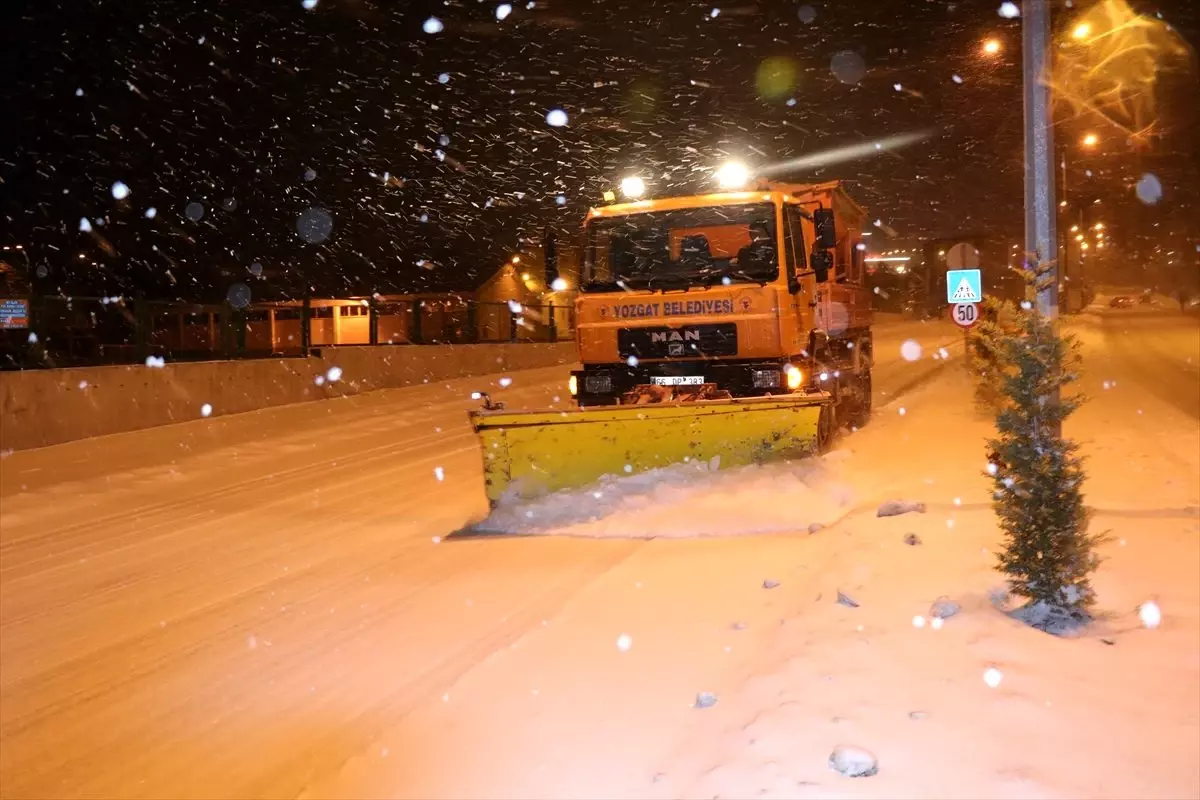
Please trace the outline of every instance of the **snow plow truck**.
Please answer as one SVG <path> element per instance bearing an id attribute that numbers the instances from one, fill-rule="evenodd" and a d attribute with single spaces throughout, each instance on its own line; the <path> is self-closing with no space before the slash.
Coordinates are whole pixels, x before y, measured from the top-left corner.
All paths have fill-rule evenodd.
<path id="1" fill-rule="evenodd" d="M 572 410 L 514 411 L 488 403 L 469 417 L 482 445 L 487 498 L 491 507 L 504 500 L 527 500 L 556 491 L 586 486 L 607 475 L 621 476 L 690 461 L 721 468 L 823 452 L 840 425 L 862 426 L 871 414 L 872 343 L 870 302 L 865 283 L 863 232 L 866 214 L 837 181 L 815 184 L 760 182 L 755 187 L 700 195 L 642 198 L 642 181 L 628 178 L 623 184 L 628 201 L 590 209 L 583 227 L 584 256 L 575 308 L 579 367 L 569 374 Z M 547 286 L 561 286 L 554 240 L 549 233 L 544 244 Z"/>

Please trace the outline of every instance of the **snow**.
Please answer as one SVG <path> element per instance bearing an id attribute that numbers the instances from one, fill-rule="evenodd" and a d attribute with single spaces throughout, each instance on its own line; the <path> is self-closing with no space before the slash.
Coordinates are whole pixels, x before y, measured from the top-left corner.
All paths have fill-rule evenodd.
<path id="1" fill-rule="evenodd" d="M 484 388 L 511 408 L 552 406 L 567 369 L 522 372 L 504 389 L 498 375 L 202 420 L 9 455 L 0 471 L 0 734 L 5 744 L 0 796 L 472 798 L 476 797 L 1194 797 L 1200 794 L 1200 589 L 1200 436 L 1187 394 L 1194 376 L 1174 364 L 1196 356 L 1174 332 L 1109 330 L 1110 319 L 1097 329 L 1078 323 L 1089 358 L 1082 388 L 1093 398 L 1067 425 L 1088 458 L 1087 497 L 1098 529 L 1113 532 L 1095 583 L 1101 614 L 1075 638 L 1050 637 L 1004 614 L 994 554 L 1000 545 L 982 467 L 989 424 L 971 409 L 971 387 L 953 360 L 905 362 L 897 354 L 906 338 L 963 352 L 947 326 L 884 325 L 877 336 L 876 417 L 822 460 L 666 478 L 661 487 L 638 485 L 639 475 L 605 487 L 558 530 L 531 519 L 527 536 L 452 536 L 485 516 L 478 447 L 465 419 L 471 389 Z M 830 770 L 830 754 L 841 746 L 877 756 L 878 774 L 853 780 Z M 895 497 L 924 501 L 928 513 L 877 518 L 878 505 Z M 686 521 L 715 532 L 719 514 L 732 536 L 682 536 Z M 1150 601 L 1163 610 L 1159 628 L 1144 629 L 1138 609 Z M 930 601 L 960 609 L 939 631 Z M 604 491 L 621 493 L 632 505 L 608 504 Z M 983 679 L 991 668 L 1003 677 L 994 689 Z M 1098 392 L 1105 379 L 1119 381 L 1120 391 Z M 1145 359 L 1162 380 L 1144 380 Z M 815 536 L 800 524 L 827 522 Z M 672 535 L 646 539 L 657 524 Z M 859 607 L 838 605 L 839 591 Z"/>

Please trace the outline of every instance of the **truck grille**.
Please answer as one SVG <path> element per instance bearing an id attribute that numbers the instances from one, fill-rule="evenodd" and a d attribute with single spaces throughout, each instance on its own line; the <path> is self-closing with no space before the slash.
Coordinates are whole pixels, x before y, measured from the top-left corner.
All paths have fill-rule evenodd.
<path id="1" fill-rule="evenodd" d="M 656 359 L 736 356 L 738 352 L 737 341 L 737 327 L 735 323 L 686 326 L 677 328 L 657 327 L 624 328 L 618 330 L 618 350 L 621 358 L 626 359 L 630 357 Z"/>

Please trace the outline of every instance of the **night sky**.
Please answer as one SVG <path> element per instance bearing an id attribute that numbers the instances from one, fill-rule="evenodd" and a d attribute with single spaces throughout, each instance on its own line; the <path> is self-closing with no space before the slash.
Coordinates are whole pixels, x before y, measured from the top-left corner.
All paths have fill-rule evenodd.
<path id="1" fill-rule="evenodd" d="M 850 179 L 855 196 L 905 238 L 977 229 L 1020 237 L 1022 194 L 1020 21 L 1001 17 L 998 1 L 854 0 L 814 3 L 765 0 L 724 5 L 683 0 L 542 0 L 516 3 L 501 21 L 494 0 L 434 3 L 345 0 L 270 3 L 121 0 L 68 2 L 44 2 L 4 26 L 5 129 L 17 146 L 0 148 L 0 241 L 25 244 L 45 292 L 220 300 L 233 283 L 247 281 L 258 299 L 297 295 L 470 289 L 549 223 L 573 231 L 587 208 L 624 174 L 639 172 L 656 191 L 703 188 L 709 169 L 728 156 L 761 165 L 895 134 L 929 131 L 929 139 L 904 149 L 792 177 Z M 1195 73 L 1174 78 L 1168 136 L 1158 144 L 1180 193 L 1173 206 L 1200 209 L 1196 199 Z M 1165 1 L 1138 9 L 1160 13 L 1194 43 L 1198 12 L 1190 0 Z M 979 48 L 989 36 L 1001 40 L 1001 54 L 986 59 Z M 1067 119 L 1059 128 L 1072 137 L 1092 121 Z M 547 124 L 553 109 L 566 112 L 566 126 Z M 423 30 L 432 15 L 445 27 L 432 33 Z M 115 183 L 128 187 L 128 197 L 114 199 Z"/>

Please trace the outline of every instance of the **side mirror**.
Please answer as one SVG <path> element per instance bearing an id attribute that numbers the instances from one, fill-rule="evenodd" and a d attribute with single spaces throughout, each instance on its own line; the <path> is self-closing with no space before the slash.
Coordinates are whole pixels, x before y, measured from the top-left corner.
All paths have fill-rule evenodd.
<path id="1" fill-rule="evenodd" d="M 837 242 L 834 213 L 832 209 L 820 208 L 813 211 L 813 221 L 816 234 L 816 241 L 815 245 L 825 249 L 831 249 L 837 247 Z"/>
<path id="2" fill-rule="evenodd" d="M 833 267 L 834 263 L 833 253 L 828 250 L 814 250 L 810 256 L 810 263 L 817 283 L 824 283 L 828 281 L 830 271 Z"/>
<path id="3" fill-rule="evenodd" d="M 545 271 L 545 286 L 552 287 L 560 277 L 558 269 L 556 242 L 554 234 L 552 230 L 546 229 L 543 244 L 543 251 Z"/>

